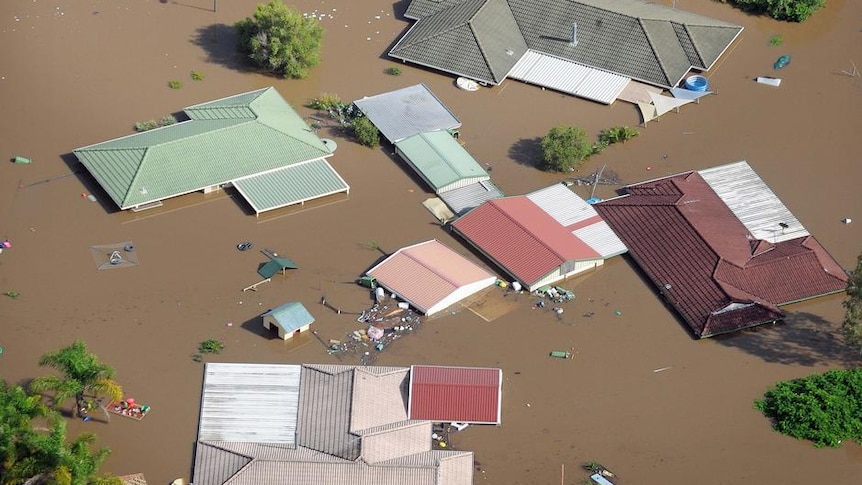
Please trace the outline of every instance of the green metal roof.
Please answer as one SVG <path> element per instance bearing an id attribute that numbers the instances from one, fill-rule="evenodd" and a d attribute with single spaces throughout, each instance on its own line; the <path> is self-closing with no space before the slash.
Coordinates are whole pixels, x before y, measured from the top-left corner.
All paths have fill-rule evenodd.
<path id="1" fill-rule="evenodd" d="M 279 272 L 288 269 L 296 269 L 298 268 L 297 264 L 288 258 L 278 257 L 273 257 L 270 261 L 265 264 L 258 270 L 258 274 L 265 278 L 270 278 Z"/>
<path id="2" fill-rule="evenodd" d="M 296 164 L 277 170 L 234 181 L 234 185 L 258 214 L 265 211 L 300 203 L 316 198 L 341 192 L 349 192 L 349 187 L 346 183 L 324 158 Z"/>
<path id="3" fill-rule="evenodd" d="M 189 107 L 184 110 L 191 120 L 74 150 L 77 157 L 121 209 L 125 209 L 222 184 L 263 172 L 329 156 L 330 151 L 274 88 L 270 87 Z"/>
<path id="4" fill-rule="evenodd" d="M 297 330 L 306 325 L 313 323 L 316 320 L 300 302 L 290 302 L 275 308 L 263 314 L 265 316 L 271 315 L 275 320 L 277 325 L 282 328 L 285 332 L 290 333 Z"/>
<path id="5" fill-rule="evenodd" d="M 479 164 L 458 142 L 452 135 L 445 131 L 423 132 L 396 143 L 397 148 L 431 186 L 436 191 L 460 180 L 468 179 L 489 178 L 488 174 Z"/>

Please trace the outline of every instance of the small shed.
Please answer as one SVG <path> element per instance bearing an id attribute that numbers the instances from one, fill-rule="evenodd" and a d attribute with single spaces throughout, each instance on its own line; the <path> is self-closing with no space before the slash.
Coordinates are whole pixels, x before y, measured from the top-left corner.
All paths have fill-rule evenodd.
<path id="1" fill-rule="evenodd" d="M 286 269 L 297 269 L 298 267 L 296 263 L 289 259 L 275 256 L 276 257 L 271 257 L 270 261 L 259 268 L 258 273 L 265 279 L 271 278 L 273 276 L 278 273 L 285 274 Z"/>
<path id="2" fill-rule="evenodd" d="M 289 302 L 268 311 L 262 315 L 263 325 L 267 330 L 271 330 L 273 326 L 278 329 L 279 337 L 284 340 L 288 340 L 294 336 L 294 334 L 308 331 L 315 319 L 300 302 Z"/>

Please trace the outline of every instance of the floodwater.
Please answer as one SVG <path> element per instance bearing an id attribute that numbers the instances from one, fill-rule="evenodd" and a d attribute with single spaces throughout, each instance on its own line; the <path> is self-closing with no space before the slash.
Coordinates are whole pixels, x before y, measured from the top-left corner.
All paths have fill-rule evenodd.
<path id="1" fill-rule="evenodd" d="M 351 186 L 350 196 L 257 219 L 231 193 L 189 195 L 154 212 L 118 213 L 85 175 L 73 174 L 71 150 L 131 133 L 133 122 L 159 118 L 190 105 L 272 85 L 304 115 L 316 115 L 303 105 L 325 91 L 348 101 L 423 82 L 463 121 L 462 140 L 479 162 L 491 164 L 494 181 L 509 195 L 532 191 L 568 177 L 535 170 L 536 140 L 558 123 L 575 124 L 594 134 L 606 127 L 641 123 L 636 107 L 621 101 L 607 107 L 513 81 L 474 93 L 457 90 L 450 76 L 406 65 L 399 77 L 382 73 L 395 64 L 384 55 L 409 24 L 401 16 L 408 3 L 372 0 L 300 1 L 300 11 L 326 13 L 323 63 L 303 81 L 274 79 L 245 70 L 234 54 L 231 24 L 253 12 L 255 1 L 165 0 L 6 0 L 0 3 L 0 151 L 5 159 L 20 155 L 33 159 L 32 165 L 0 164 L 0 234 L 15 245 L 0 256 L 0 291 L 19 291 L 20 298 L 0 297 L 0 376 L 18 383 L 48 371 L 37 366 L 39 356 L 79 338 L 114 368 L 127 393 L 154 409 L 142 422 L 116 417 L 109 423 L 71 421 L 70 432 L 92 431 L 114 452 L 104 468 L 119 475 L 141 472 L 155 485 L 190 476 L 203 368 L 191 358 L 201 340 L 224 340 L 226 351 L 208 361 L 357 364 L 356 356 L 328 356 L 324 343 L 359 327 L 352 314 L 370 306 L 369 294 L 352 282 L 386 252 L 433 237 L 482 262 L 438 225 L 420 203 L 431 194 L 386 148 L 368 149 L 351 142 L 330 126 L 320 132 L 340 145 L 331 162 Z M 435 364 L 502 367 L 505 376 L 501 427 L 470 427 L 453 438 L 452 446 L 476 451 L 475 483 L 514 484 L 581 483 L 583 462 L 597 460 L 616 472 L 620 484 L 855 483 L 862 477 L 862 448 L 819 449 L 776 433 L 751 405 L 773 382 L 856 363 L 835 332 L 842 317 L 841 294 L 790 307 L 787 323 L 723 338 L 697 341 L 661 303 L 628 259 L 616 258 L 600 270 L 568 285 L 578 296 L 559 318 L 549 309 L 534 309 L 527 294 L 518 296 L 508 314 L 489 322 L 466 310 L 430 321 L 380 354 L 376 363 L 388 365 Z M 677 7 L 744 25 L 745 31 L 708 77 L 717 94 L 641 128 L 641 136 L 589 160 L 576 177 L 606 166 L 628 183 L 745 159 L 845 268 L 853 268 L 862 240 L 862 198 L 858 194 L 862 78 L 845 75 L 862 62 L 862 2 L 835 0 L 802 26 L 752 17 L 717 1 L 676 1 Z M 288 345 L 260 331 L 259 313 L 294 299 L 303 302 L 315 316 L 319 340 L 310 335 Z M 134 240 L 139 266 L 97 271 L 89 246 Z M 258 280 L 259 248 L 269 248 L 296 261 L 301 268 L 247 293 L 240 290 Z M 753 82 L 761 74 L 784 78 L 778 89 Z M 791 65 L 775 73 L 771 64 L 782 54 L 792 55 Z M 550 350 L 572 350 L 572 360 L 548 358 Z M 598 186 L 595 196 L 612 197 L 615 187 Z M 318 305 L 321 297 L 345 311 L 340 314 Z M 236 243 L 254 241 L 255 251 L 238 252 Z M 775 33 L 784 39 L 780 48 L 768 45 Z M 203 82 L 189 79 L 192 69 L 204 73 Z M 182 80 L 182 89 L 168 89 L 169 80 Z"/>

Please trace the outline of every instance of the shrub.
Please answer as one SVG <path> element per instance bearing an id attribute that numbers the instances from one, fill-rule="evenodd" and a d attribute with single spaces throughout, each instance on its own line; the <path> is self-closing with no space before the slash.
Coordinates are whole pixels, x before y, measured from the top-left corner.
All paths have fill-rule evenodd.
<path id="1" fill-rule="evenodd" d="M 204 75 L 199 71 L 194 70 L 190 72 L 190 76 L 193 81 L 201 81 L 204 79 Z"/>
<path id="2" fill-rule="evenodd" d="M 314 16 L 305 17 L 295 9 L 286 5 L 280 0 L 270 0 L 269 3 L 258 4 L 253 17 L 239 21 L 234 26 L 237 34 L 238 48 L 255 66 L 265 71 L 288 78 L 305 78 L 309 70 L 320 62 L 320 48 L 323 32 L 318 20 Z"/>
<path id="3" fill-rule="evenodd" d="M 158 125 L 162 127 L 172 125 L 177 123 L 177 119 L 172 115 L 166 115 L 159 120 Z"/>
<path id="4" fill-rule="evenodd" d="M 337 94 L 321 93 L 320 96 L 311 100 L 309 107 L 320 110 L 339 109 L 343 107 L 344 103 Z"/>
<path id="5" fill-rule="evenodd" d="M 639 131 L 637 129 L 626 126 L 620 126 L 602 130 L 600 131 L 599 138 L 599 143 L 606 146 L 612 144 L 620 142 L 625 142 L 639 135 Z"/>
<path id="6" fill-rule="evenodd" d="M 388 67 L 384 72 L 389 75 L 398 76 L 402 73 L 401 69 L 398 67 Z"/>
<path id="7" fill-rule="evenodd" d="M 172 80 L 168 82 L 168 87 L 172 89 L 180 89 L 182 86 L 182 82 L 177 80 Z"/>
<path id="8" fill-rule="evenodd" d="M 225 347 L 223 342 L 214 339 L 210 339 L 204 341 L 200 343 L 198 349 L 199 353 L 204 354 L 208 353 L 217 354 L 221 352 Z"/>
<path id="9" fill-rule="evenodd" d="M 379 145 L 379 130 L 367 117 L 358 117 L 353 120 L 352 125 L 352 130 L 354 136 L 360 144 L 370 147 L 375 147 Z"/>
<path id="10" fill-rule="evenodd" d="M 826 4 L 826 0 L 721 0 L 725 3 L 732 3 L 737 5 L 744 10 L 754 13 L 765 13 L 777 20 L 797 22 L 802 22 Z"/>
<path id="11" fill-rule="evenodd" d="M 558 125 L 550 130 L 541 140 L 542 158 L 541 169 L 551 171 L 572 171 L 580 166 L 586 158 L 594 151 L 593 146 L 589 141 L 585 132 L 580 128 L 574 126 Z"/>
<path id="12" fill-rule="evenodd" d="M 810 440 L 818 447 L 838 447 L 842 440 L 851 439 L 859 442 L 862 438 L 862 368 L 850 370 L 831 370 L 821 374 L 816 374 L 803 378 L 780 382 L 766 392 L 763 399 L 755 401 L 755 407 L 773 420 L 773 428 L 782 433 L 800 439 Z"/>
<path id="13" fill-rule="evenodd" d="M 776 34 L 772 36 L 771 36 L 769 40 L 769 45 L 772 46 L 776 46 L 774 47 L 781 46 L 783 43 L 783 37 L 780 35 Z"/>
<path id="14" fill-rule="evenodd" d="M 148 120 L 141 122 L 136 122 L 134 125 L 134 130 L 137 132 L 142 132 L 157 128 L 160 125 L 154 120 Z"/>

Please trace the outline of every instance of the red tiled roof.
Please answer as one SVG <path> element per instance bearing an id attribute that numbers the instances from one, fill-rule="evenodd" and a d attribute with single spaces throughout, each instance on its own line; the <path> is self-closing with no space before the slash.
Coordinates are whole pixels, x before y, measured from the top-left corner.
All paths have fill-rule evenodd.
<path id="1" fill-rule="evenodd" d="M 572 228 L 564 227 L 551 216 L 527 197 L 520 196 L 492 200 L 485 203 L 456 220 L 452 225 L 456 230 L 515 277 L 529 285 L 537 281 L 567 261 L 600 258 L 600 254 L 572 233 Z"/>
<path id="2" fill-rule="evenodd" d="M 807 236 L 776 243 L 750 239 L 750 233 L 700 175 L 690 172 L 627 187 L 629 195 L 597 203 L 594 207 L 625 243 L 631 256 L 698 337 L 707 337 L 777 320 L 783 316 L 778 306 L 845 290 L 848 276 L 838 264 L 813 237 Z"/>
<path id="3" fill-rule="evenodd" d="M 485 368 L 426 366 L 413 365 L 410 372 L 409 419 L 429 420 L 436 422 L 458 422 L 500 424 L 502 373 L 501 369 Z"/>

